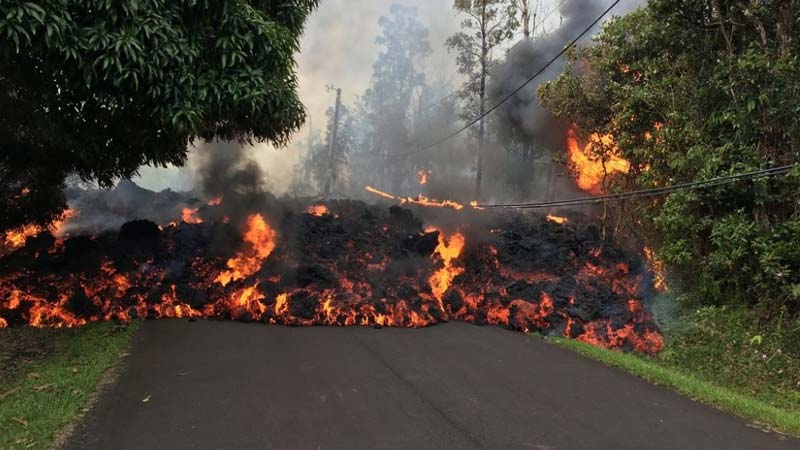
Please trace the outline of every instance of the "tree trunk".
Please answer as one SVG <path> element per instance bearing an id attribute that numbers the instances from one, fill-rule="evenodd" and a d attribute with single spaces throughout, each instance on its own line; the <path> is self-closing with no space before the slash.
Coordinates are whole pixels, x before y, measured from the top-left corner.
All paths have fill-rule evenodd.
<path id="1" fill-rule="evenodd" d="M 483 152 L 485 133 L 485 118 L 482 116 L 485 114 L 486 94 L 486 85 L 488 58 L 487 37 L 487 20 L 486 1 L 482 1 L 481 20 L 481 51 L 480 66 L 481 70 L 480 77 L 480 86 L 479 97 L 480 109 L 479 113 L 481 118 L 479 124 L 477 165 L 476 172 L 476 187 L 475 200 L 480 201 L 481 197 L 481 193 L 483 170 Z"/>
<path id="2" fill-rule="evenodd" d="M 796 13 L 797 1 L 786 1 L 780 11 L 776 27 L 776 32 L 780 51 L 782 55 L 788 55 L 791 50 L 791 47 L 794 35 L 794 18 Z"/>
<path id="3" fill-rule="evenodd" d="M 523 27 L 523 34 L 525 40 L 530 40 L 531 36 L 530 17 L 529 3 L 528 0 L 520 0 L 521 14 L 521 19 Z"/>
<path id="4" fill-rule="evenodd" d="M 338 128 L 338 122 L 341 100 L 341 89 L 337 89 L 336 105 L 335 105 L 332 129 L 329 146 L 329 159 L 328 176 L 325 183 L 324 192 L 326 196 L 330 194 L 332 185 L 336 175 L 336 144 Z"/>

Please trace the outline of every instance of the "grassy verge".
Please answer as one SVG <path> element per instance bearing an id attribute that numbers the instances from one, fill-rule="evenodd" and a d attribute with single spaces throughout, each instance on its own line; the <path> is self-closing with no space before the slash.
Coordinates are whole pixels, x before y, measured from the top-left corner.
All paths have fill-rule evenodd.
<path id="1" fill-rule="evenodd" d="M 655 384 L 670 388 L 698 401 L 709 404 L 751 420 L 763 427 L 800 437 L 800 367 L 797 363 L 796 328 L 777 329 L 771 324 L 757 325 L 748 312 L 721 308 L 707 308 L 695 312 L 668 326 L 663 327 L 666 343 L 664 350 L 657 358 L 602 349 L 573 340 L 553 339 L 555 343 L 608 365 L 617 367 Z"/>
<path id="2" fill-rule="evenodd" d="M 76 329 L 53 330 L 24 328 L 0 329 L 0 449 L 46 449 L 50 447 L 57 432 L 76 416 L 91 397 L 103 373 L 123 355 L 133 333 L 140 324 L 135 323 L 122 327 L 109 323 L 99 323 Z"/>

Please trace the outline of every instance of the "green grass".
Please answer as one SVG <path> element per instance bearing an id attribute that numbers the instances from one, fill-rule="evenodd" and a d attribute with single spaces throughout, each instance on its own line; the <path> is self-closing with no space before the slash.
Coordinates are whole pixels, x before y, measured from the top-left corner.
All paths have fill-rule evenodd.
<path id="1" fill-rule="evenodd" d="M 19 328 L 0 329 L 0 449 L 49 449 L 57 433 L 79 414 L 93 394 L 101 377 L 124 353 L 139 324 L 135 322 L 122 328 L 111 323 L 94 324 L 78 329 L 49 330 L 45 329 Z"/>
<path id="2" fill-rule="evenodd" d="M 619 368 L 648 381 L 677 391 L 691 398 L 751 420 L 762 427 L 800 437 L 800 394 L 796 378 L 799 368 L 795 367 L 794 330 L 784 330 L 785 334 L 776 335 L 773 330 L 768 338 L 758 333 L 769 328 L 764 325 L 759 329 L 744 317 L 742 312 L 717 309 L 700 311 L 683 319 L 680 326 L 664 327 L 666 346 L 660 355 L 653 357 L 603 349 L 574 340 L 552 339 L 556 344 L 608 365 Z M 771 349 L 788 345 L 790 349 L 776 352 Z M 764 358 L 764 354 L 773 355 L 772 359 Z"/>

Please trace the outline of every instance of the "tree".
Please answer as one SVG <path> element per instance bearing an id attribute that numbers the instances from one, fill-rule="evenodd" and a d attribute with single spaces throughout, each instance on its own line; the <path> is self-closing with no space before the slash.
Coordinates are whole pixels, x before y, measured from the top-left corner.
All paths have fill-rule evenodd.
<path id="1" fill-rule="evenodd" d="M 407 119 L 414 93 L 425 84 L 425 76 L 420 69 L 421 63 L 431 52 L 428 36 L 428 30 L 417 18 L 417 9 L 396 4 L 391 7 L 389 16 L 380 17 L 379 24 L 382 32 L 375 42 L 382 48 L 374 65 L 371 85 L 359 100 L 359 109 L 365 131 L 362 142 L 366 145 L 366 157 L 381 163 L 381 173 L 377 174 L 380 187 L 387 181 L 391 190 L 398 191 L 408 172 L 408 164 L 394 155 L 407 151 L 410 140 Z"/>
<path id="2" fill-rule="evenodd" d="M 618 150 L 632 164 L 629 175 L 615 183 L 627 183 L 626 189 L 659 187 L 800 162 L 800 123 L 796 119 L 800 106 L 800 45 L 794 28 L 800 19 L 800 1 L 651 0 L 646 8 L 608 24 L 592 46 L 572 52 L 567 73 L 539 90 L 544 103 L 555 115 L 575 125 L 580 131 L 614 135 Z M 698 303 L 758 306 L 772 314 L 785 309 L 800 313 L 800 242 L 796 237 L 800 227 L 800 171 L 796 170 L 789 176 L 677 193 L 639 203 L 629 222 L 657 246 L 660 257 L 668 263 L 675 285 Z"/>
<path id="3" fill-rule="evenodd" d="M 468 17 L 460 24 L 463 30 L 452 35 L 446 42 L 447 48 L 458 51 L 457 62 L 460 73 L 467 77 L 461 93 L 464 110 L 464 120 L 474 120 L 476 116 L 482 117 L 486 110 L 486 90 L 489 70 L 494 60 L 494 51 L 505 42 L 512 38 L 518 23 L 516 17 L 516 1 L 502 0 L 455 0 L 454 8 Z M 476 198 L 480 199 L 483 167 L 483 151 L 486 128 L 485 119 L 481 118 L 477 134 L 478 145 L 476 169 Z"/>
<path id="4" fill-rule="evenodd" d="M 297 96 L 294 57 L 306 17 L 316 6 L 319 0 L 265 1 L 158 1 L 48 0 L 36 2 L 7 0 L 0 3 L 0 145 L 0 189 L 8 193 L 0 201 L 0 231 L 31 221 L 43 223 L 53 218 L 65 204 L 61 190 L 65 177 L 73 174 L 109 187 L 116 179 L 131 177 L 141 165 L 184 164 L 189 141 L 216 138 L 241 142 L 269 141 L 277 145 L 287 144 L 292 132 L 302 124 L 306 114 Z"/>
<path id="5" fill-rule="evenodd" d="M 538 25 L 537 20 L 538 12 L 540 8 L 540 4 L 539 0 L 532 3 L 531 0 L 516 0 L 516 6 L 520 15 L 520 19 L 519 21 L 523 30 L 523 36 L 525 40 L 529 40 L 533 38 L 533 35 L 536 31 Z"/>

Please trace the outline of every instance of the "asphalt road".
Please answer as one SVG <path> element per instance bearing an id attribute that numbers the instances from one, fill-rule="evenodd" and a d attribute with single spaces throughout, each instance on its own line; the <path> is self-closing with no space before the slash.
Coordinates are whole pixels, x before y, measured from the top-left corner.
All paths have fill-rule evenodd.
<path id="1" fill-rule="evenodd" d="M 288 328 L 249 324 L 213 322 L 161 321 L 146 323 L 135 339 L 133 349 L 120 369 L 118 382 L 105 389 L 96 405 L 65 446 L 69 449 L 349 449 L 799 449 L 800 442 L 761 431 L 738 419 L 531 337 L 497 328 L 454 323 L 418 330 L 351 328 Z"/>

